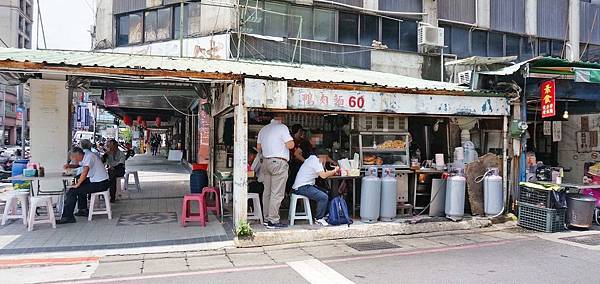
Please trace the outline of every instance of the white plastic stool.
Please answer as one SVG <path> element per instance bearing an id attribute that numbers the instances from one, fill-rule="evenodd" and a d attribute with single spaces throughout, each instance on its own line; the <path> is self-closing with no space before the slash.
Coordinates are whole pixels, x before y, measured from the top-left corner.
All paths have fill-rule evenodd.
<path id="1" fill-rule="evenodd" d="M 6 198 L 6 202 L 4 210 L 4 213 L 2 217 L 1 225 L 5 225 L 7 220 L 12 219 L 22 219 L 24 225 L 27 225 L 27 218 L 28 206 L 29 192 L 11 192 Z M 21 205 L 21 214 L 17 214 L 17 201 L 20 201 Z"/>
<path id="2" fill-rule="evenodd" d="M 309 198 L 301 195 L 292 194 L 290 200 L 289 216 L 290 226 L 294 225 L 295 220 L 308 220 L 309 224 L 313 226 L 313 220 L 311 211 L 310 206 L 310 202 Z M 296 212 L 296 206 L 298 200 L 302 200 L 304 203 L 304 212 Z"/>
<path id="3" fill-rule="evenodd" d="M 138 173 L 137 171 L 127 171 L 124 176 L 124 190 L 128 190 L 129 184 L 129 179 L 130 175 L 133 175 L 134 177 L 135 185 L 138 192 L 142 191 L 141 190 Z"/>
<path id="4" fill-rule="evenodd" d="M 127 194 L 129 199 L 130 197 L 130 193 L 127 191 L 126 191 L 126 187 L 124 185 L 124 177 L 120 177 L 116 178 L 116 192 L 118 199 L 122 199 L 123 198 L 122 193 L 126 192 Z"/>
<path id="5" fill-rule="evenodd" d="M 262 210 L 260 202 L 260 198 L 258 193 L 248 193 L 248 200 L 252 200 L 253 208 L 253 212 L 248 212 L 247 217 L 248 220 L 259 220 L 261 224 L 262 222 L 263 224 L 263 217 Z"/>
<path id="6" fill-rule="evenodd" d="M 35 197 L 30 197 L 30 207 L 28 225 L 28 231 L 32 231 L 35 224 L 42 224 L 47 223 L 52 224 L 52 228 L 56 228 L 56 221 L 53 207 L 52 202 L 52 198 L 49 196 L 39 196 Z M 36 211 L 38 207 L 46 207 L 48 213 L 45 219 L 36 220 Z"/>
<path id="7" fill-rule="evenodd" d="M 91 221 L 93 215 L 100 215 L 107 214 L 109 220 L 112 219 L 112 213 L 110 201 L 110 194 L 108 190 L 102 192 L 92 193 L 90 199 L 90 204 L 89 208 L 88 221 Z M 105 203 L 105 210 L 96 210 L 95 206 L 96 204 L 96 199 L 100 199 L 98 198 L 102 195 Z"/>

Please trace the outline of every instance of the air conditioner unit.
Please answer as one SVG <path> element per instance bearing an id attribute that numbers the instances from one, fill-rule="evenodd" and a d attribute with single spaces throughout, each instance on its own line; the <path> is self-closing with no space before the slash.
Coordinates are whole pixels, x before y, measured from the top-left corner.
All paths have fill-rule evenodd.
<path id="1" fill-rule="evenodd" d="M 444 47 L 444 29 L 442 28 L 426 25 L 420 25 L 418 28 L 418 46 L 440 47 Z"/>
<path id="2" fill-rule="evenodd" d="M 464 71 L 458 73 L 458 84 L 463 85 L 470 85 L 471 81 L 472 73 L 472 71 Z"/>

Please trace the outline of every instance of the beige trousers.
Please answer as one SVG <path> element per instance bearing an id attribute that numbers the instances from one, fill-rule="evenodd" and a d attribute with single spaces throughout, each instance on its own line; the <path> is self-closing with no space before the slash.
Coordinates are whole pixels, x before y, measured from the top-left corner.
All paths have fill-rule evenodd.
<path id="1" fill-rule="evenodd" d="M 279 223 L 280 220 L 279 211 L 282 200 L 284 199 L 286 182 L 288 177 L 288 169 L 289 167 L 287 161 L 281 159 L 271 158 L 264 158 L 261 167 L 261 173 L 263 180 L 264 187 L 263 198 L 263 209 L 265 220 L 274 223 Z"/>

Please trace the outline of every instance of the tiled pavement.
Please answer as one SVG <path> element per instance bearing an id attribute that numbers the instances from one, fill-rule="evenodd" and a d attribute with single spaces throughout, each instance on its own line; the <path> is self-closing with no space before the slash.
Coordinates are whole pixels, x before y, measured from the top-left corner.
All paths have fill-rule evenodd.
<path id="1" fill-rule="evenodd" d="M 511 232 L 495 231 L 484 232 L 458 232 L 439 234 L 423 234 L 418 237 L 414 236 L 389 236 L 376 238 L 324 241 L 251 248 L 229 248 L 205 251 L 193 251 L 174 253 L 106 256 L 100 259 L 98 267 L 92 276 L 96 278 L 155 274 L 160 273 L 193 271 L 252 266 L 272 265 L 311 259 L 325 260 L 351 256 L 361 256 L 379 253 L 409 252 L 413 251 L 446 248 L 523 239 L 528 238 L 527 234 Z M 388 249 L 379 250 L 359 251 L 348 245 L 362 243 L 386 242 L 397 247 Z"/>
<path id="2" fill-rule="evenodd" d="M 198 243 L 231 240 L 233 236 L 230 221 L 222 225 L 214 215 L 210 215 L 207 227 L 201 227 L 196 224 L 191 224 L 184 228 L 177 222 L 172 222 L 161 224 L 150 224 L 136 225 L 135 222 L 128 225 L 117 225 L 122 214 L 145 213 L 176 213 L 178 217 L 181 212 L 181 198 L 189 189 L 189 177 L 185 168 L 180 163 L 170 162 L 145 156 L 136 156 L 134 161 L 128 161 L 128 168 L 138 170 L 141 182 L 142 192 L 133 191 L 129 196 L 125 195 L 122 200 L 113 204 L 113 219 L 109 220 L 104 215 L 94 216 L 93 222 L 88 222 L 87 218 L 79 217 L 76 224 L 58 225 L 56 229 L 52 229 L 50 225 L 36 225 L 34 231 L 28 232 L 26 227 L 20 222 L 12 222 L 5 226 L 0 227 L 0 255 L 9 254 L 112 249 L 133 248 L 149 246 L 160 246 Z"/>

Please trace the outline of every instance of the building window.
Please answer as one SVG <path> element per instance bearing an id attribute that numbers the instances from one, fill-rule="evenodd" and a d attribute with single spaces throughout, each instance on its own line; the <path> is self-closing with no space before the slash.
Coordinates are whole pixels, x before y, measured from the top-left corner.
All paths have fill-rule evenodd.
<path id="1" fill-rule="evenodd" d="M 171 12 L 170 8 L 161 9 L 145 12 L 144 25 L 144 31 L 145 41 L 148 42 L 159 40 L 170 39 L 171 37 Z"/>
<path id="2" fill-rule="evenodd" d="M 339 14 L 338 31 L 339 42 L 347 44 L 358 44 L 358 30 L 359 16 L 356 14 L 340 12 Z"/>
<path id="3" fill-rule="evenodd" d="M 144 23 L 144 38 L 146 42 L 155 41 L 157 40 L 157 21 L 158 23 L 157 16 L 157 11 L 155 10 L 151 11 L 145 12 Z"/>
<path id="4" fill-rule="evenodd" d="M 558 40 L 552 40 L 551 45 L 551 56 L 556 57 L 563 57 L 564 52 L 564 41 Z"/>
<path id="5" fill-rule="evenodd" d="M 595 62 L 599 62 L 600 64 L 600 45 L 592 45 L 590 44 L 587 49 L 587 60 L 590 61 Z"/>
<path id="6" fill-rule="evenodd" d="M 373 41 L 375 40 L 379 41 L 379 17 L 368 15 L 361 15 L 360 20 L 360 41 L 361 45 L 366 46 L 372 46 Z"/>
<path id="7" fill-rule="evenodd" d="M 272 2 L 265 2 L 264 25 L 264 29 L 265 35 L 279 37 L 287 37 L 287 18 L 285 14 L 287 14 L 287 4 L 283 4 Z"/>
<path id="8" fill-rule="evenodd" d="M 290 37 L 296 38 L 311 39 L 313 38 L 313 12 L 311 8 L 305 7 L 295 6 L 290 7 L 290 14 L 292 15 L 290 18 Z"/>
<path id="9" fill-rule="evenodd" d="M 538 54 L 541 56 L 549 56 L 551 55 L 550 40 L 544 39 L 540 39 L 538 42 Z"/>
<path id="10" fill-rule="evenodd" d="M 399 42 L 400 26 L 399 21 L 391 19 L 386 18 L 382 18 L 382 43 L 388 46 L 388 48 L 398 50 L 399 48 Z"/>
<path id="11" fill-rule="evenodd" d="M 335 41 L 335 11 L 330 10 L 318 9 L 314 9 L 314 35 L 313 37 L 315 40 L 332 42 Z"/>
<path id="12" fill-rule="evenodd" d="M 489 34 L 488 43 L 488 56 L 493 57 L 499 57 L 504 56 L 504 41 L 503 34 L 501 33 L 490 32 Z"/>
<path id="13" fill-rule="evenodd" d="M 469 57 L 469 30 L 467 29 L 456 27 L 452 27 L 451 38 L 451 53 L 456 55 L 460 58 Z"/>
<path id="14" fill-rule="evenodd" d="M 506 39 L 505 56 L 519 56 L 520 48 L 520 39 L 518 36 L 512 35 L 506 35 Z"/>
<path id="15" fill-rule="evenodd" d="M 117 22 L 117 46 L 121 46 L 126 45 L 129 43 L 129 17 L 130 16 L 127 15 L 118 17 Z"/>
<path id="16" fill-rule="evenodd" d="M 488 34 L 486 31 L 478 30 L 474 30 L 471 34 L 471 54 L 474 56 L 487 56 L 487 48 Z"/>
<path id="17" fill-rule="evenodd" d="M 190 36 L 199 35 L 201 34 L 201 3 L 197 2 L 192 2 L 187 5 L 188 13 L 188 28 L 189 34 Z"/>
<path id="18" fill-rule="evenodd" d="M 417 22 L 406 20 L 400 23 L 400 50 L 417 52 L 417 33 L 418 27 Z"/>
<path id="19" fill-rule="evenodd" d="M 527 37 L 522 37 L 521 40 L 521 49 L 520 60 L 525 60 L 530 59 L 534 57 L 534 51 L 536 48 L 536 43 L 535 39 L 530 39 Z"/>
<path id="20" fill-rule="evenodd" d="M 128 39 L 129 39 L 128 43 L 130 44 L 141 43 L 143 38 L 143 14 L 141 13 L 132 13 L 134 14 L 129 14 L 129 32 Z"/>
<path id="21" fill-rule="evenodd" d="M 180 38 L 180 27 L 181 7 L 178 5 L 174 7 L 173 12 L 173 38 L 178 39 Z M 184 37 L 188 36 L 189 11 L 188 6 L 189 5 L 185 5 L 183 11 L 184 12 L 183 19 L 184 20 L 183 25 L 183 35 Z"/>
<path id="22" fill-rule="evenodd" d="M 242 32 L 252 34 L 262 34 L 262 29 L 264 13 L 261 9 L 263 8 L 262 3 L 255 0 L 240 0 L 241 5 L 246 5 L 241 7 L 240 16 L 240 22 Z"/>

